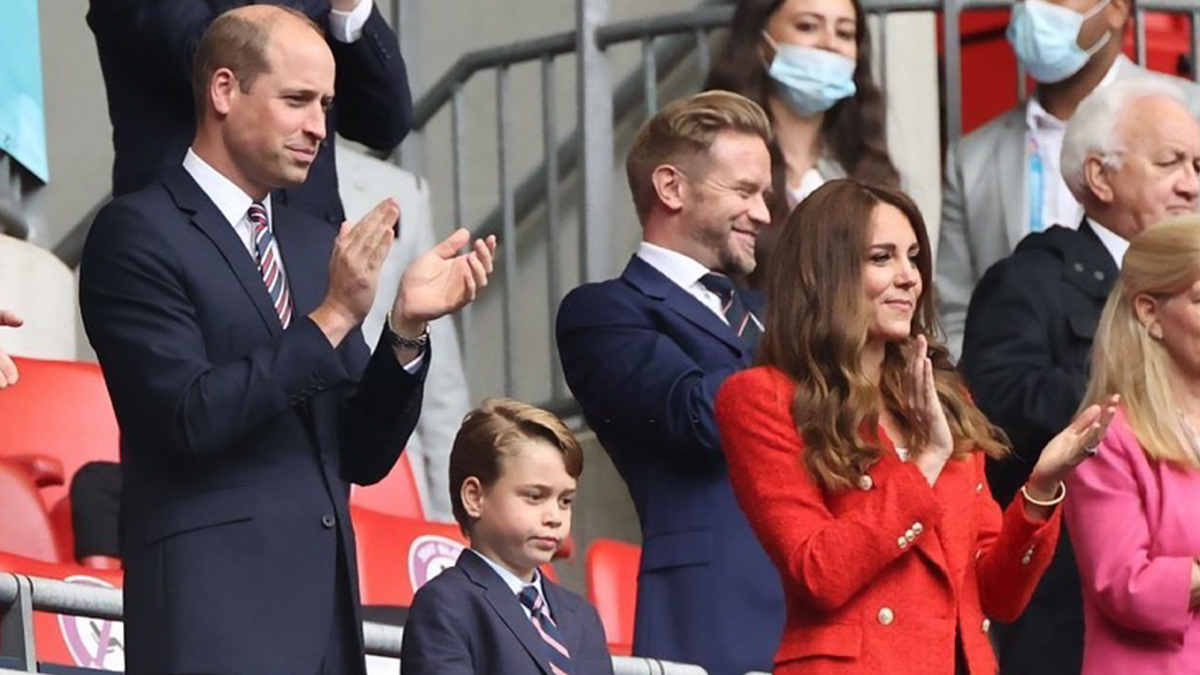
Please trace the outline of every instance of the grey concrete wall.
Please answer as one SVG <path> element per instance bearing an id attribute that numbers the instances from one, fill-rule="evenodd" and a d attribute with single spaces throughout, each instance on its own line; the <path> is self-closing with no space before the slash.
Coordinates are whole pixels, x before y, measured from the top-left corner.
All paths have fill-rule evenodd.
<path id="1" fill-rule="evenodd" d="M 85 22 L 86 1 L 39 0 L 39 9 L 50 182 L 41 192 L 44 225 L 31 240 L 42 247 L 52 247 L 100 200 L 108 194 L 111 186 L 111 126 L 108 120 L 104 87 L 93 37 Z"/>

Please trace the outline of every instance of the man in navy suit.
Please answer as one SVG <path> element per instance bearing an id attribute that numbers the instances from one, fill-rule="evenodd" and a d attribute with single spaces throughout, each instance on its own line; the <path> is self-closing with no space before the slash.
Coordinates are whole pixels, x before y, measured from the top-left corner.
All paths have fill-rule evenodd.
<path id="1" fill-rule="evenodd" d="M 196 129 L 192 81 L 192 60 L 202 34 L 217 16 L 227 10 L 256 3 L 249 0 L 91 0 L 87 20 L 94 34 L 106 87 L 114 143 L 113 194 L 119 196 L 149 186 L 180 165 Z M 336 103 L 327 113 L 326 146 L 311 167 L 307 181 L 276 194 L 278 202 L 339 225 L 345 218 L 336 176 L 334 132 L 382 153 L 392 151 L 412 127 L 412 101 L 405 68 L 396 37 L 371 0 L 266 0 L 266 4 L 285 4 L 299 10 L 323 28 L 337 66 Z"/>
<path id="2" fill-rule="evenodd" d="M 702 665 L 712 675 L 738 675 L 753 670 L 770 670 L 784 621 L 783 595 L 778 576 L 735 501 L 713 414 L 714 394 L 727 376 L 751 364 L 760 327 L 761 304 L 751 295 L 733 291 L 727 277 L 753 271 L 756 234 L 770 221 L 765 198 L 770 185 L 769 122 L 759 106 L 739 95 L 714 90 L 668 105 L 640 129 L 625 164 L 644 240 L 619 279 L 581 286 L 565 298 L 558 314 L 557 335 L 565 376 L 585 415 L 626 482 L 639 515 L 644 539 L 638 583 L 634 654 Z"/>
<path id="3" fill-rule="evenodd" d="M 358 327 L 372 303 L 382 262 L 391 243 L 399 207 L 386 199 L 359 223 L 340 227 L 273 202 L 269 191 L 303 182 L 326 134 L 325 111 L 334 93 L 335 62 L 318 28 L 299 12 L 258 5 L 228 12 L 213 23 L 196 49 L 198 129 L 183 165 L 147 189 L 118 198 L 101 210 L 85 245 L 81 274 L 81 309 L 120 423 L 123 482 L 121 525 L 128 674 L 364 674 L 354 541 L 347 503 L 350 483 L 373 483 L 388 474 L 419 417 L 423 382 L 430 355 L 426 322 L 469 303 L 490 272 L 494 240 L 477 242 L 471 254 L 454 255 L 469 239 L 463 229 L 409 266 L 380 339 L 386 345 L 369 355 Z"/>

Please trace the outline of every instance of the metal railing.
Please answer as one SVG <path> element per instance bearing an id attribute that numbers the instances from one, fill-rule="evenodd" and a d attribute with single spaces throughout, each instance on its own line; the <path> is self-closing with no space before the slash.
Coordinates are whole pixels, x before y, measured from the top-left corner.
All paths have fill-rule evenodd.
<path id="1" fill-rule="evenodd" d="M 453 223 L 468 222 L 466 85 L 474 79 L 492 77 L 496 86 L 495 111 L 497 190 L 482 220 L 472 229 L 478 237 L 497 233 L 503 243 L 498 266 L 503 269 L 500 335 L 504 394 L 535 400 L 543 395 L 517 391 L 515 368 L 520 329 L 515 320 L 522 270 L 518 268 L 517 233 L 519 225 L 539 213 L 546 224 L 546 305 L 551 321 L 544 327 L 549 344 L 544 365 L 549 394 L 542 406 L 568 415 L 578 409 L 564 386 L 552 323 L 572 270 L 584 281 L 598 280 L 613 274 L 612 221 L 614 126 L 633 115 L 651 115 L 659 106 L 659 85 L 693 56 L 700 76 L 709 71 L 711 34 L 728 24 L 734 7 L 719 0 L 705 0 L 693 11 L 609 24 L 609 0 L 575 0 L 576 29 L 464 54 L 415 104 L 414 131 L 423 131 L 440 115 L 449 112 Z M 958 38 L 962 12 L 1008 8 L 1012 0 L 863 0 L 864 11 L 877 18 L 908 12 L 941 14 L 946 139 L 955 142 L 962 133 L 962 46 Z M 519 106 L 524 115 L 534 102 L 512 100 L 511 69 L 536 64 L 540 70 L 541 157 L 533 170 L 517 181 L 513 170 L 515 145 L 510 127 Z M 1178 13 L 1190 17 L 1189 49 L 1194 75 L 1200 73 L 1200 0 L 1145 0 L 1136 4 L 1134 26 L 1137 61 L 1146 63 L 1146 13 L 1150 12 Z M 559 100 L 554 64 L 563 57 L 576 58 L 578 125 L 563 136 L 557 126 Z M 579 258 L 563 253 L 564 192 L 571 179 L 578 179 L 583 197 L 575 202 L 581 221 Z M 4 198 L 4 191 L 21 188 L 5 155 L 0 155 L 0 221 L 0 231 L 28 237 L 28 225 Z M 611 48 L 640 42 L 640 64 L 613 89 L 611 85 Z M 76 264 L 93 210 L 54 249 L 68 264 Z M 886 20 L 873 26 L 881 59 L 889 38 Z M 464 344 L 474 336 L 472 307 L 468 307 L 464 323 Z M 876 69 L 882 89 L 889 88 L 887 67 Z M 466 350 L 468 369 L 493 365 L 474 362 L 469 346 Z M 1025 98 L 1025 77 L 1017 77 L 1018 98 Z"/>
<path id="2" fill-rule="evenodd" d="M 122 621 L 122 594 L 119 590 L 66 582 L 54 579 L 0 572 L 0 656 L 14 657 L 21 661 L 24 671 L 0 671 L 38 673 L 33 617 L 35 610 L 114 621 Z M 612 657 L 615 675 L 706 675 L 706 671 L 698 666 L 638 657 Z M 403 628 L 380 623 L 363 622 L 365 654 L 400 659 Z"/>
<path id="3" fill-rule="evenodd" d="M 712 32 L 727 25 L 734 10 L 728 3 L 704 2 L 695 11 L 618 23 L 607 23 L 609 0 L 576 0 L 576 30 L 465 54 L 416 104 L 415 129 L 419 131 L 447 107 L 451 115 L 450 145 L 454 222 L 463 223 L 466 210 L 466 130 L 464 86 L 474 77 L 490 72 L 495 76 L 498 192 L 495 206 L 475 229 L 476 235 L 499 234 L 504 248 L 499 263 L 506 272 L 501 311 L 505 394 L 520 396 L 514 376 L 515 345 L 520 341 L 514 321 L 519 274 L 515 242 L 518 224 L 543 206 L 546 226 L 546 286 L 551 319 L 563 294 L 565 256 L 558 250 L 564 185 L 574 172 L 582 185 L 579 271 L 583 281 L 599 280 L 613 274 L 611 242 L 612 161 L 615 123 L 632 114 L 652 114 L 659 108 L 658 83 L 694 52 L 703 74 L 711 61 L 709 42 Z M 942 78 L 946 140 L 956 142 L 962 135 L 962 46 L 958 37 L 962 12 L 1009 8 L 1012 0 L 862 0 L 867 15 L 883 18 L 893 13 L 918 12 L 942 15 Z M 542 162 L 515 187 L 512 178 L 512 141 L 508 124 L 514 113 L 508 74 L 514 66 L 534 62 L 541 64 Z M 577 62 L 578 128 L 560 142 L 556 126 L 555 59 L 574 54 Z M 1146 60 L 1145 16 L 1147 12 L 1181 13 L 1191 17 L 1190 54 L 1195 65 L 1200 41 L 1200 3 L 1195 0 L 1147 0 L 1136 5 L 1134 27 L 1138 63 Z M 608 50 L 617 45 L 641 42 L 641 64 L 614 92 L 610 85 L 611 65 Z M 547 371 L 551 399 L 543 404 L 554 410 L 571 410 L 573 403 L 563 385 L 551 320 Z M 886 21 L 873 24 L 881 59 L 888 39 Z M 887 90 L 887 68 L 877 69 L 881 87 Z M 1023 73 L 1018 73 L 1018 98 L 1025 97 Z M 518 104 L 530 109 L 529 100 Z"/>

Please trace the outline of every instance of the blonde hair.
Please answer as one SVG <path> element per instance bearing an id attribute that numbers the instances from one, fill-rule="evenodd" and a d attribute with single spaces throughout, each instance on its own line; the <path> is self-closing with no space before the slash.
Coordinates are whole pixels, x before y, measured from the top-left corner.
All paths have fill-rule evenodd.
<path id="1" fill-rule="evenodd" d="M 1093 349 L 1091 377 L 1081 410 L 1114 394 L 1120 395 L 1131 429 L 1149 458 L 1169 462 L 1184 467 L 1200 467 L 1182 419 L 1177 413 L 1176 396 L 1172 382 L 1173 364 L 1161 342 L 1152 337 L 1136 315 L 1135 300 L 1144 293 L 1162 300 L 1186 291 L 1200 279 L 1200 216 L 1192 215 L 1168 219 L 1151 227 L 1133 239 L 1124 259 L 1121 275 L 1103 310 Z"/>
<path id="2" fill-rule="evenodd" d="M 649 212 L 655 197 L 652 175 L 656 168 L 664 164 L 678 164 L 707 153 L 716 136 L 723 131 L 732 131 L 757 136 L 767 145 L 771 142 L 770 122 L 761 107 L 746 97 L 728 91 L 715 90 L 704 92 L 670 103 L 641 126 L 626 159 L 626 173 L 638 216 L 643 222 Z"/>

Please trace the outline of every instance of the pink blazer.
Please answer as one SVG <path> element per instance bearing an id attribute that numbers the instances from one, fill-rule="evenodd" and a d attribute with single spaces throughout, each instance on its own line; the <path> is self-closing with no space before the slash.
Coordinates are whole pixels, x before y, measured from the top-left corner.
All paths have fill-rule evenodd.
<path id="1" fill-rule="evenodd" d="M 1065 513 L 1082 580 L 1085 620 L 1083 675 L 1150 673 L 1165 675 L 1200 673 L 1200 617 L 1188 606 L 1192 559 L 1200 554 L 1200 472 L 1149 460 L 1132 432 L 1122 410 L 1118 411 L 1096 456 L 1084 462 L 1069 476 Z"/>

